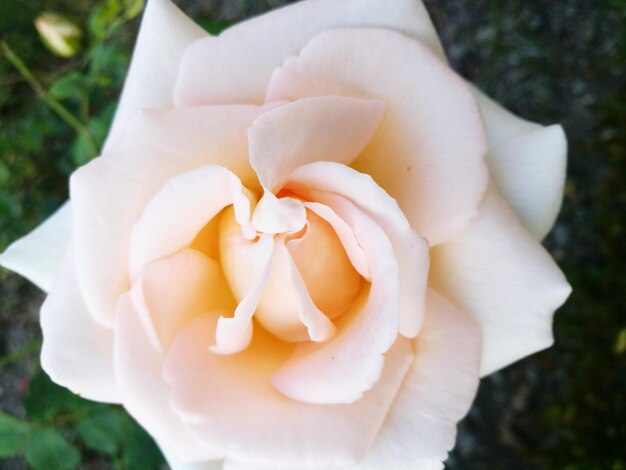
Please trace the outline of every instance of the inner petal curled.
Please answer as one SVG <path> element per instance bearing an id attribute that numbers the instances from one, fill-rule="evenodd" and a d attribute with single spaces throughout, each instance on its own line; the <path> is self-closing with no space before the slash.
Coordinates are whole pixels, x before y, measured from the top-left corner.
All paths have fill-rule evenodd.
<path id="1" fill-rule="evenodd" d="M 299 233 L 291 235 L 279 235 L 274 238 L 275 247 L 271 263 L 270 273 L 262 296 L 256 308 L 254 315 L 261 325 L 277 337 L 286 341 L 326 341 L 334 335 L 334 328 L 330 320 L 342 314 L 350 307 L 361 288 L 363 279 L 353 266 L 341 242 L 331 225 L 308 209 L 306 227 Z M 243 239 L 232 210 L 224 212 L 220 226 L 220 256 L 225 274 L 236 298 L 241 301 L 250 290 L 254 272 L 252 261 L 247 252 L 252 243 Z"/>

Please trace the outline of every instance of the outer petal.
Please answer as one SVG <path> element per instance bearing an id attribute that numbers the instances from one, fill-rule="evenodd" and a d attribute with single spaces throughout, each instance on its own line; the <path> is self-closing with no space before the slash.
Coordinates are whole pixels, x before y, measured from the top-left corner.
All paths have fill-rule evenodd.
<path id="1" fill-rule="evenodd" d="M 79 280 L 88 308 L 96 320 L 105 325 L 112 326 L 115 303 L 119 295 L 129 288 L 128 270 L 129 249 L 132 226 L 139 218 L 149 200 L 171 177 L 208 164 L 221 164 L 240 176 L 245 175 L 246 167 L 251 178 L 256 178 L 248 163 L 247 140 L 246 132 L 252 121 L 262 112 L 262 108 L 247 106 L 221 106 L 188 110 L 162 111 L 146 111 L 137 116 L 122 139 L 114 147 L 115 153 L 94 160 L 74 173 L 70 181 L 74 219 L 73 235 L 80 258 L 75 261 Z"/>
<path id="2" fill-rule="evenodd" d="M 225 469 L 223 460 L 210 460 L 202 462 L 192 463 L 184 463 L 179 459 L 168 449 L 164 445 L 158 444 L 171 470 L 221 470 Z"/>
<path id="3" fill-rule="evenodd" d="M 159 260 L 147 267 L 141 279 L 141 284 L 134 287 L 135 292 L 124 294 L 119 300 L 116 314 L 115 355 L 116 373 L 126 409 L 164 446 L 185 462 L 192 462 L 223 457 L 221 451 L 209 445 L 197 442 L 173 411 L 170 404 L 170 388 L 162 375 L 164 355 L 163 350 L 154 340 L 155 332 L 166 347 L 174 333 L 199 314 L 228 302 L 223 295 L 217 295 L 216 289 L 206 289 L 206 285 L 218 283 L 223 285 L 223 281 L 215 278 L 219 272 L 213 260 L 193 250 L 186 250 L 170 258 Z"/>
<path id="4" fill-rule="evenodd" d="M 476 211 L 487 185 L 488 173 L 484 158 L 487 143 L 484 126 L 475 99 L 466 83 L 428 49 L 418 42 L 392 31 L 355 29 L 327 31 L 317 36 L 304 48 L 299 57 L 293 57 L 274 73 L 267 94 L 267 100 L 296 100 L 311 96 L 334 95 L 381 99 L 387 102 L 386 115 L 377 132 L 359 158 L 351 164 L 354 168 L 372 176 L 381 187 L 397 200 L 414 229 L 434 245 L 453 235 L 463 228 Z"/>
<path id="5" fill-rule="evenodd" d="M 70 247 L 51 291 L 42 307 L 40 318 L 44 339 L 41 356 L 42 367 L 53 380 L 85 398 L 93 400 L 114 403 L 121 403 L 121 397 L 117 387 L 113 364 L 113 332 L 95 322 L 89 313 L 80 293 L 73 261 L 74 253 Z"/>
<path id="6" fill-rule="evenodd" d="M 282 64 L 285 59 L 298 53 L 311 38 L 324 30 L 341 27 L 369 27 L 393 29 L 418 39 L 427 45 L 442 58 L 444 54 L 435 31 L 421 0 L 308 0 L 292 5 L 239 24 L 225 31 L 217 38 L 212 37 L 198 41 L 187 50 L 183 58 L 175 93 L 176 106 L 193 106 L 216 103 L 262 103 L 273 70 Z"/>
<path id="7" fill-rule="evenodd" d="M 258 176 L 263 187 L 270 191 L 276 192 L 284 185 L 292 171 L 300 166 L 317 161 L 333 161 L 345 164 L 351 163 L 365 147 L 375 132 L 384 114 L 385 103 L 377 100 L 365 100 L 332 96 L 305 99 L 279 107 L 257 118 L 248 132 L 250 145 L 250 161 Z"/>
<path id="8" fill-rule="evenodd" d="M 481 91 L 475 91 L 485 122 L 489 139 L 489 151 L 487 155 L 487 162 L 497 186 L 526 228 L 539 240 L 543 239 L 552 227 L 561 207 L 565 182 L 567 161 L 567 141 L 561 126 L 555 125 L 544 127 L 518 118 L 487 97 Z"/>
<path id="9" fill-rule="evenodd" d="M 250 467 L 289 468 L 307 469 L 328 466 L 333 469 L 362 459 L 385 416 L 412 358 L 409 341 L 401 337 L 386 355 L 385 370 L 380 381 L 359 401 L 349 405 L 320 406 L 290 400 L 275 391 L 269 383 L 269 376 L 288 354 L 290 349 L 278 343 L 261 329 L 257 329 L 250 347 L 237 355 L 221 356 L 206 353 L 208 347 L 213 341 L 212 335 L 219 312 L 198 319 L 182 331 L 176 339 L 168 355 L 165 373 L 173 388 L 173 406 L 197 437 L 225 448 L 229 457 Z"/>
<path id="10" fill-rule="evenodd" d="M 60 208 L 41 224 L 28 234 L 14 242 L 0 255 L 0 265 L 25 277 L 45 291 L 49 291 L 60 267 L 70 238 L 72 222 L 70 203 L 66 202 Z"/>
<path id="11" fill-rule="evenodd" d="M 300 168 L 293 173 L 287 186 L 296 192 L 311 193 L 310 200 L 324 203 L 324 192 L 341 195 L 353 203 L 381 227 L 391 242 L 400 269 L 400 333 L 408 337 L 416 337 L 423 319 L 426 287 L 429 266 L 428 245 L 411 227 L 396 201 L 374 182 L 370 176 L 363 174 L 343 165 L 325 162 L 318 162 Z"/>
<path id="12" fill-rule="evenodd" d="M 145 10 L 132 61 L 126 80 L 118 108 L 108 137 L 104 147 L 104 153 L 119 138 L 135 113 L 144 108 L 165 108 L 172 107 L 173 92 L 179 66 L 184 50 L 195 40 L 209 35 L 187 17 L 169 0 L 149 0 Z"/>
<path id="13" fill-rule="evenodd" d="M 483 333 L 483 349 L 480 374 L 486 375 L 532 353 L 550 346 L 553 341 L 551 328 L 553 312 L 569 297 L 571 289 L 563 275 L 548 253 L 521 225 L 512 211 L 502 199 L 494 188 L 490 188 L 480 208 L 479 214 L 463 232 L 453 239 L 431 250 L 431 285 L 469 314 L 481 326 Z"/>
<path id="14" fill-rule="evenodd" d="M 365 460 L 353 469 L 368 470 L 392 469 L 396 470 L 433 469 L 444 468 L 442 463 L 447 457 L 447 453 L 454 445 L 456 433 L 456 424 L 467 412 L 474 398 L 479 380 L 478 376 L 481 346 L 480 329 L 443 297 L 431 290 L 428 297 L 426 318 L 419 336 L 414 342 L 416 356 L 373 447 Z"/>

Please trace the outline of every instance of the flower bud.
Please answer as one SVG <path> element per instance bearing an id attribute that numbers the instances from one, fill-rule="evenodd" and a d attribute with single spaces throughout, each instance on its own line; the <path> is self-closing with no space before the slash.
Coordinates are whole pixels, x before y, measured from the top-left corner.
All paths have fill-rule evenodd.
<path id="1" fill-rule="evenodd" d="M 76 54 L 80 48 L 80 41 L 82 34 L 81 29 L 73 22 L 67 18 L 54 13 L 46 12 L 38 16 L 34 22 L 45 46 L 56 55 L 63 57 L 70 57 Z"/>

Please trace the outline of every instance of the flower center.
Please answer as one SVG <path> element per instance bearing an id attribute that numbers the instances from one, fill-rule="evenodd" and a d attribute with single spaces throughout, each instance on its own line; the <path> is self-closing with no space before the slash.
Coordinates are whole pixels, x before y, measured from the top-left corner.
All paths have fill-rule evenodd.
<path id="1" fill-rule="evenodd" d="M 300 311 L 304 296 L 309 296 L 315 306 L 329 318 L 333 319 L 345 312 L 353 302 L 361 287 L 363 279 L 354 268 L 334 230 L 326 221 L 309 210 L 306 210 L 306 224 L 302 230 L 294 234 L 280 234 L 275 236 L 275 247 L 269 277 L 263 294 L 255 312 L 255 317 L 263 327 L 282 340 L 291 341 L 302 341 L 309 340 L 308 328 L 302 323 Z M 227 209 L 222 216 L 219 229 L 219 245 L 220 257 L 224 273 L 236 298 L 239 302 L 251 288 L 251 284 L 258 273 L 258 268 L 250 254 L 250 247 L 254 242 L 242 237 L 240 225 L 236 222 L 233 209 Z M 294 285 L 294 265 L 306 288 L 304 293 Z"/>

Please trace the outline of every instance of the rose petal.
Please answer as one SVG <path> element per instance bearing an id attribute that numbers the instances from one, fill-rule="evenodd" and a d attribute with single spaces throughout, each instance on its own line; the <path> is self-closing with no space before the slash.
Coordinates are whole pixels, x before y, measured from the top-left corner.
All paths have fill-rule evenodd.
<path id="1" fill-rule="evenodd" d="M 143 268 L 132 290 L 135 307 L 145 322 L 146 331 L 156 339 L 155 346 L 160 350 L 167 350 L 174 336 L 183 325 L 198 315 L 214 309 L 235 310 L 236 302 L 223 275 L 220 264 L 215 260 L 194 249 L 183 249 L 174 255 L 156 260 Z"/>
<path id="2" fill-rule="evenodd" d="M 199 438 L 224 448 L 231 459 L 252 466 L 307 469 L 328 466 L 333 468 L 360 460 L 364 455 L 377 432 L 412 359 L 412 352 L 408 341 L 401 337 L 386 355 L 385 369 L 378 383 L 359 401 L 349 405 L 321 406 L 297 402 L 278 394 L 269 383 L 269 376 L 289 353 L 288 343 L 278 343 L 262 329 L 256 329 L 252 345 L 240 354 L 223 356 L 206 353 L 207 346 L 213 343 L 212 333 L 218 314 L 208 315 L 192 323 L 177 336 L 167 358 L 165 373 L 174 390 L 172 404 L 190 429 Z"/>
<path id="3" fill-rule="evenodd" d="M 144 268 L 131 293 L 124 294 L 119 301 L 116 316 L 115 357 L 117 375 L 126 408 L 161 443 L 170 449 L 186 462 L 221 457 L 220 451 L 200 445 L 188 433 L 169 405 L 170 394 L 169 387 L 162 378 L 163 351 L 167 351 L 173 337 L 178 331 L 197 316 L 217 308 L 233 309 L 235 302 L 229 292 L 219 266 L 216 261 L 193 249 L 186 249 L 170 257 L 157 260 Z"/>
<path id="4" fill-rule="evenodd" d="M 273 70 L 282 64 L 285 59 L 299 52 L 310 39 L 323 30 L 341 27 L 372 27 L 393 29 L 418 39 L 444 58 L 444 54 L 435 31 L 422 2 L 413 0 L 395 0 L 392 9 L 386 0 L 316 0 L 297 3 L 239 24 L 225 31 L 218 37 L 206 38 L 196 42 L 187 49 L 181 63 L 180 74 L 176 86 L 174 99 L 178 107 L 218 103 L 262 103 Z"/>
<path id="5" fill-rule="evenodd" d="M 293 173 L 287 186 L 297 192 L 315 192 L 315 196 L 311 196 L 310 200 L 324 202 L 324 192 L 338 194 L 349 200 L 370 217 L 381 227 L 391 242 L 400 271 L 400 312 L 401 316 L 400 333 L 408 337 L 414 337 L 418 332 L 423 318 L 426 287 L 429 265 L 429 248 L 427 243 L 412 229 L 395 200 L 376 184 L 371 177 L 340 164 L 324 162 L 318 162 L 300 168 Z"/>
<path id="6" fill-rule="evenodd" d="M 422 330 L 415 342 L 416 356 L 382 428 L 368 456 L 359 465 L 345 470 L 377 470 L 387 468 L 397 470 L 440 469 L 455 441 L 457 423 L 468 411 L 475 395 L 479 380 L 478 374 L 481 350 L 481 330 L 461 312 L 439 294 L 431 290 L 428 295 L 427 312 Z"/>
<path id="7" fill-rule="evenodd" d="M 193 463 L 183 463 L 167 448 L 159 443 L 159 446 L 171 470 L 225 470 L 224 464 L 224 460 L 215 460 Z"/>
<path id="8" fill-rule="evenodd" d="M 268 89 L 267 100 L 296 100 L 313 96 L 334 95 L 382 99 L 388 104 L 385 118 L 365 150 L 352 165 L 356 169 L 372 176 L 378 184 L 396 199 L 414 229 L 434 245 L 457 233 L 475 213 L 486 187 L 488 174 L 484 158 L 486 151 L 486 135 L 477 104 L 467 84 L 425 46 L 405 36 L 391 31 L 360 29 L 326 31 L 312 39 L 297 57 L 289 58 L 283 66 L 275 71 Z"/>
<path id="9" fill-rule="evenodd" d="M 330 224 L 335 232 L 352 264 L 356 271 L 366 280 L 371 281 L 371 274 L 366 255 L 355 236 L 354 232 L 351 227 L 328 206 L 315 202 L 304 203 L 306 208 L 310 210 Z"/>
<path id="10" fill-rule="evenodd" d="M 130 293 L 120 297 L 116 316 L 115 353 L 116 374 L 126 410 L 165 448 L 183 462 L 192 462 L 224 457 L 221 451 L 209 444 L 198 441 L 186 428 L 172 409 L 170 403 L 170 388 L 162 375 L 164 357 L 162 352 L 155 348 L 150 333 L 145 327 L 145 322 Z M 176 287 L 170 284 L 170 288 Z M 174 277 L 171 281 L 176 282 Z"/>
<path id="11" fill-rule="evenodd" d="M 521 225 L 512 211 L 502 199 L 494 188 L 490 187 L 480 208 L 479 214 L 463 232 L 453 239 L 431 250 L 431 285 L 470 315 L 481 326 L 483 334 L 483 349 L 480 374 L 486 375 L 532 353 L 550 346 L 553 341 L 551 326 L 554 312 L 569 296 L 571 289 L 559 268 L 547 252 Z"/>
<path id="12" fill-rule="evenodd" d="M 175 176 L 167 182 L 147 204 L 141 216 L 132 229 L 130 253 L 130 272 L 133 279 L 144 265 L 159 258 L 170 255 L 185 247 L 190 246 L 202 228 L 227 206 L 234 204 L 235 212 L 240 224 L 247 224 L 250 216 L 250 202 L 242 192 L 243 188 L 238 178 L 223 167 L 215 165 L 208 165 Z"/>
<path id="13" fill-rule="evenodd" d="M 306 222 L 306 211 L 301 201 L 290 197 L 278 198 L 272 193 L 267 190 L 264 195 L 259 201 L 254 211 L 252 218 L 252 226 L 259 232 L 268 234 L 291 233 L 295 233 L 301 230 L 304 226 Z"/>
<path id="14" fill-rule="evenodd" d="M 85 398 L 98 401 L 113 403 L 121 403 L 121 398 L 114 374 L 113 361 L 113 332 L 95 322 L 90 315 L 83 301 L 77 281 L 73 261 L 74 253 L 70 245 L 55 283 L 41 309 L 40 320 L 44 338 L 41 355 L 41 363 L 43 368 L 53 381 L 62 385 Z"/>
<path id="15" fill-rule="evenodd" d="M 350 310 L 338 319 L 338 333 L 333 339 L 324 343 L 300 343 L 292 355 L 271 378 L 272 385 L 283 394 L 295 400 L 321 404 L 352 403 L 361 398 L 364 392 L 372 388 L 378 380 L 384 365 L 384 353 L 391 347 L 397 336 L 399 321 L 398 293 L 398 266 L 390 242 L 382 230 L 369 218 L 348 201 L 338 196 L 325 202 L 354 229 L 355 236 L 367 255 L 372 277 L 371 287 L 363 289 Z"/>
<path id="16" fill-rule="evenodd" d="M 52 286 L 63 259 L 71 235 L 72 215 L 70 203 L 66 202 L 47 219 L 32 231 L 11 244 L 0 256 L 0 265 L 25 277 L 35 284 L 44 291 L 48 292 Z"/>
<path id="17" fill-rule="evenodd" d="M 149 200 L 171 177 L 208 164 L 220 164 L 234 172 L 245 167 L 250 168 L 250 176 L 256 178 L 248 163 L 246 130 L 263 109 L 249 106 L 220 106 L 190 110 L 160 111 L 145 111 L 135 119 L 122 140 L 114 147 L 117 152 L 94 160 L 74 173 L 70 182 L 74 223 L 73 233 L 77 251 L 81 256 L 75 261 L 78 277 L 86 303 L 95 319 L 104 325 L 112 326 L 117 297 L 129 288 L 129 246 L 132 226 L 139 218 Z"/>
<path id="18" fill-rule="evenodd" d="M 145 9 L 131 64 L 111 129 L 104 147 L 104 153 L 119 138 L 135 113 L 142 109 L 155 107 L 164 108 L 172 107 L 173 103 L 172 97 L 179 66 L 184 50 L 197 39 L 208 36 L 203 30 L 187 17 L 170 0 L 149 0 Z"/>
<path id="19" fill-rule="evenodd" d="M 385 103 L 377 100 L 364 100 L 334 96 L 327 96 L 300 100 L 277 108 L 258 117 L 248 132 L 250 147 L 250 161 L 258 176 L 261 185 L 269 191 L 276 192 L 283 186 L 291 172 L 300 166 L 317 161 L 333 161 L 345 164 L 351 163 L 360 153 L 372 137 L 384 114 Z"/>
<path id="20" fill-rule="evenodd" d="M 561 126 L 555 125 L 544 127 L 521 119 L 506 110 L 479 91 L 475 91 L 485 122 L 490 146 L 487 158 L 491 173 L 498 188 L 526 228 L 539 240 L 543 239 L 553 226 L 561 207 L 565 183 L 567 160 L 567 141 Z"/>
<path id="21" fill-rule="evenodd" d="M 211 351 L 218 354 L 232 354 L 245 350 L 252 339 L 253 329 L 252 318 L 267 284 L 271 270 L 272 258 L 274 250 L 274 241 L 272 235 L 262 234 L 257 242 L 244 245 L 239 251 L 232 247 L 221 247 L 223 269 L 230 284 L 241 299 L 232 317 L 220 317 L 217 324 L 215 335 L 215 344 L 211 346 Z M 242 290 L 241 284 L 237 283 L 237 267 L 242 256 L 247 259 L 246 266 L 253 266 L 252 272 L 241 273 L 246 277 Z"/>
<path id="22" fill-rule="evenodd" d="M 254 316 L 261 324 L 267 330 L 277 337 L 286 341 L 325 341 L 334 335 L 335 329 L 332 323 L 315 305 L 293 259 L 285 244 L 285 236 L 274 239 L 274 251 L 272 256 L 270 273 L 261 298 L 256 308 Z M 244 275 L 249 269 L 247 263 L 240 265 L 237 269 Z"/>

